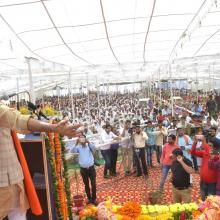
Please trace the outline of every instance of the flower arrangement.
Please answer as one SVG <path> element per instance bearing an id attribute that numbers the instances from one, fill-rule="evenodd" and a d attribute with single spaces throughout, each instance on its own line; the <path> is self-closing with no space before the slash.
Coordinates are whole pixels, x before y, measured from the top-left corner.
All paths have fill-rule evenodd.
<path id="1" fill-rule="evenodd" d="M 49 106 L 45 106 L 42 111 L 45 115 L 50 116 L 57 116 L 58 114 L 58 113 L 54 108 Z"/>
<path id="2" fill-rule="evenodd" d="M 65 191 L 66 193 L 67 205 L 69 220 L 73 219 L 72 218 L 72 207 L 71 194 L 69 178 L 68 173 L 67 162 L 65 158 L 65 144 L 62 138 L 60 138 L 61 144 L 62 161 L 63 163 L 63 176 L 65 181 L 64 182 Z"/>
<path id="3" fill-rule="evenodd" d="M 20 111 L 22 115 L 28 115 L 29 114 L 29 110 L 28 110 L 27 106 L 21 106 L 19 110 Z"/>
<path id="4" fill-rule="evenodd" d="M 134 202 L 128 202 L 126 203 L 125 204 L 125 205 L 119 208 L 118 209 L 116 213 L 117 214 L 121 215 L 125 218 L 129 220 L 130 218 L 130 220 L 135 219 L 139 216 L 140 216 L 142 209 L 140 205 L 138 203 Z"/>
<path id="5" fill-rule="evenodd" d="M 139 205 L 138 203 L 133 202 L 129 202 L 122 206 L 112 205 L 112 210 L 116 217 L 115 219 L 128 220 L 173 220 L 188 219 L 192 219 L 192 212 L 198 210 L 198 207 L 196 203 L 182 204 L 176 203 L 178 204 L 166 205 Z M 141 212 L 138 211 L 141 210 Z"/>
<path id="6" fill-rule="evenodd" d="M 113 205 L 111 199 L 108 200 L 99 204 L 98 209 L 98 215 L 92 214 L 93 210 L 86 209 L 86 212 L 82 211 L 80 219 L 85 220 L 91 220 L 95 219 L 104 220 L 216 220 L 220 219 L 220 196 L 210 196 L 205 200 L 207 201 L 201 202 L 199 206 L 195 203 L 182 204 L 178 203 L 169 205 L 141 205 L 135 202 L 126 202 L 123 206 L 117 205 Z"/>
<path id="7" fill-rule="evenodd" d="M 98 208 L 92 205 L 87 206 L 85 209 L 84 208 L 81 212 L 80 210 L 79 216 L 80 220 L 94 220 L 98 218 Z"/>
<path id="8" fill-rule="evenodd" d="M 206 200 L 205 201 L 200 203 L 199 208 L 199 212 L 200 210 L 201 215 L 198 215 L 193 219 L 198 220 L 207 220 L 220 219 L 220 196 L 208 196 Z"/>
<path id="9" fill-rule="evenodd" d="M 57 219 L 60 220 L 71 220 L 73 219 L 72 214 L 72 209 L 69 184 L 68 178 L 67 169 L 64 152 L 64 145 L 62 144 L 62 140 L 58 134 L 54 133 L 48 133 L 48 137 L 46 137 L 46 146 L 48 157 L 49 162 L 51 167 L 52 179 L 53 192 L 56 212 Z"/>
<path id="10" fill-rule="evenodd" d="M 116 217 L 113 211 L 113 207 L 112 200 L 110 197 L 106 200 L 108 201 L 103 202 L 98 205 L 98 220 L 116 220 Z"/>

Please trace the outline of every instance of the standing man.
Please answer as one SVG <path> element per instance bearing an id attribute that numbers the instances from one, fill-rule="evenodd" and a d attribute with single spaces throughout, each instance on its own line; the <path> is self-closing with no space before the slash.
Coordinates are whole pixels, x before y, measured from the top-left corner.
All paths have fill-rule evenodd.
<path id="1" fill-rule="evenodd" d="M 147 134 L 139 127 L 141 126 L 137 124 L 135 128 L 135 131 L 133 135 L 134 145 L 134 156 L 137 168 L 137 177 L 141 176 L 143 172 L 145 178 L 149 177 L 148 176 L 148 173 L 146 161 L 145 152 L 145 145 L 148 138 Z"/>
<path id="2" fill-rule="evenodd" d="M 105 126 L 105 130 L 103 131 L 101 135 L 101 139 L 103 144 L 100 148 L 101 149 L 101 153 L 105 161 L 104 172 L 104 178 L 109 178 L 108 174 L 107 176 L 109 170 L 109 174 L 112 175 L 116 176 L 116 172 L 115 175 L 112 171 L 112 162 L 113 158 L 115 160 L 115 158 L 114 158 L 111 157 L 116 155 L 112 155 L 112 151 L 111 146 L 114 142 L 115 141 L 119 139 L 112 131 L 112 127 L 109 124 Z M 116 160 L 117 162 L 117 154 L 116 156 Z"/>
<path id="3" fill-rule="evenodd" d="M 191 150 L 192 146 L 193 143 L 191 138 L 187 135 L 185 135 L 184 130 L 184 128 L 182 127 L 178 127 L 177 130 L 176 144 L 182 149 L 183 155 L 186 158 L 191 161 L 192 161 L 192 158 L 190 153 L 188 152 Z"/>
<path id="4" fill-rule="evenodd" d="M 132 131 L 131 125 L 131 121 L 129 120 L 128 119 L 125 123 L 123 130 L 121 134 L 122 140 L 121 144 L 122 154 L 122 159 L 124 168 L 125 176 L 127 176 L 131 175 L 132 163 L 133 155 L 133 151 L 130 142 L 131 131 Z"/>
<path id="5" fill-rule="evenodd" d="M 210 94 L 209 99 L 206 104 L 207 110 L 209 114 L 209 116 L 213 116 L 215 114 L 216 110 L 216 103 L 213 99 L 213 96 L 211 95 Z"/>
<path id="6" fill-rule="evenodd" d="M 172 153 L 176 148 L 180 148 L 175 144 L 176 138 L 176 136 L 174 135 L 169 135 L 168 138 L 168 143 L 164 145 L 161 158 L 162 170 L 162 175 L 159 188 L 161 192 L 162 191 L 163 191 L 164 186 L 168 173 L 171 168 L 172 162 Z"/>
<path id="7" fill-rule="evenodd" d="M 169 108 L 167 104 L 166 104 L 164 108 L 163 110 L 162 108 L 162 115 L 167 116 L 171 114 L 171 110 Z"/>
<path id="8" fill-rule="evenodd" d="M 96 174 L 94 161 L 94 157 L 93 155 L 95 151 L 95 145 L 87 140 L 85 135 L 81 134 L 78 139 L 77 142 L 76 146 L 72 147 L 70 150 L 71 153 L 78 153 L 79 155 L 80 174 L 81 174 L 85 188 L 85 190 L 88 200 L 88 204 L 92 204 L 97 205 L 96 196 Z M 90 182 L 91 184 L 91 190 L 90 187 Z"/>
<path id="9" fill-rule="evenodd" d="M 202 111 L 203 111 L 201 104 L 200 106 L 199 103 L 196 101 L 194 101 L 194 105 L 192 107 L 191 111 L 193 112 L 198 116 L 200 116 Z"/>
<path id="10" fill-rule="evenodd" d="M 200 191 L 203 202 L 204 201 L 208 195 L 215 195 L 216 191 L 217 174 L 215 170 L 210 169 L 208 164 L 210 157 L 210 151 L 211 151 L 210 147 L 207 143 L 205 137 L 202 135 L 196 135 L 195 138 L 195 140 L 192 146 L 191 154 L 196 156 L 202 158 L 201 162 L 200 177 Z M 197 145 L 199 144 L 201 146 L 200 149 L 197 149 Z"/>
<path id="11" fill-rule="evenodd" d="M 148 121 L 147 124 L 147 128 L 146 126 L 145 131 L 148 137 L 148 141 L 146 142 L 147 152 L 147 165 L 153 167 L 152 157 L 154 149 L 155 149 L 155 131 L 151 121 Z"/>
<path id="12" fill-rule="evenodd" d="M 156 129 L 156 145 L 155 147 L 156 151 L 156 155 L 158 164 L 160 164 L 160 162 L 162 151 L 162 147 L 164 143 L 167 136 L 167 130 L 163 125 L 161 121 L 158 122 L 158 127 Z"/>
<path id="13" fill-rule="evenodd" d="M 176 203 L 190 203 L 191 201 L 191 195 L 190 180 L 190 176 L 193 172 L 192 166 L 192 162 L 185 157 L 184 158 L 183 152 L 181 149 L 177 148 L 172 152 L 172 156 L 173 162 L 171 166 L 172 177 L 172 181 L 173 189 L 172 188 L 173 194 L 173 202 Z"/>
<path id="14" fill-rule="evenodd" d="M 14 144 L 11 134 L 11 130 L 16 130 L 21 133 L 25 133 L 29 131 L 44 132 L 54 132 L 71 137 L 76 135 L 76 131 L 74 127 L 66 121 L 62 121 L 57 124 L 51 124 L 36 120 L 26 115 L 22 115 L 16 110 L 8 107 L 1 102 L 0 103 L 0 162 L 1 160 L 0 167 L 0 220 L 7 216 L 8 216 L 9 220 L 26 220 L 26 210 L 29 209 L 29 205 L 25 191 L 24 184 L 23 182 L 24 178 L 23 172 L 18 158 Z"/>

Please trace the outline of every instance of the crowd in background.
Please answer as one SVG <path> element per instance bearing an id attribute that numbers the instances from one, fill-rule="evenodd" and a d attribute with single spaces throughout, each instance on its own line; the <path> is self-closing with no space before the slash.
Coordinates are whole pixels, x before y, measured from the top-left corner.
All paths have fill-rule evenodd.
<path id="1" fill-rule="evenodd" d="M 220 162 L 219 158 L 220 146 L 220 99 L 218 95 L 210 93 L 208 94 L 203 93 L 195 94 L 185 91 L 177 93 L 183 99 L 178 103 L 173 103 L 169 96 L 169 91 L 160 96 L 158 91 L 144 104 L 139 102 L 140 93 L 120 94 L 112 94 L 96 96 L 87 97 L 86 95 L 80 95 L 72 98 L 67 96 L 63 97 L 45 97 L 37 101 L 40 109 L 42 104 L 51 106 L 62 111 L 63 117 L 75 124 L 80 123 L 82 126 L 82 136 L 79 141 L 70 147 L 71 152 L 79 152 L 79 162 L 87 196 L 89 201 L 95 203 L 96 199 L 95 193 L 96 193 L 94 165 L 96 161 L 94 154 L 94 148 L 99 150 L 105 162 L 103 177 L 108 179 L 119 175 L 116 168 L 118 151 L 122 152 L 122 162 L 124 169 L 124 175 L 129 176 L 135 174 L 137 178 L 143 176 L 146 181 L 149 177 L 149 169 L 154 169 L 155 166 L 161 166 L 162 171 L 159 189 L 162 193 L 168 174 L 170 170 L 172 174 L 173 196 L 174 202 L 189 202 L 191 198 L 191 189 L 193 186 L 193 173 L 196 172 L 200 174 L 200 190 L 202 199 L 211 194 L 216 194 L 220 195 Z M 92 184 L 92 193 L 90 193 L 89 182 L 89 178 Z M 155 151 L 156 160 L 152 159 Z"/>

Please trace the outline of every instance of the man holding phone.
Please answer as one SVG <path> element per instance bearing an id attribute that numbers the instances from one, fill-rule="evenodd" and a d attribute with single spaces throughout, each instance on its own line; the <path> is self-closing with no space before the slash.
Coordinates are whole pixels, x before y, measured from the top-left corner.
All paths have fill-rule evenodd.
<path id="1" fill-rule="evenodd" d="M 202 135 L 196 135 L 195 138 L 195 140 L 192 146 L 191 154 L 197 157 L 198 157 L 202 158 L 201 162 L 200 179 L 200 191 L 202 199 L 203 200 L 205 200 L 208 195 L 215 195 L 216 193 L 216 187 L 217 175 L 215 170 L 210 169 L 208 164 L 210 157 L 211 153 L 211 149 L 209 145 L 208 145 L 204 136 Z M 195 147 L 199 144 L 201 146 L 199 150 Z"/>
<path id="2" fill-rule="evenodd" d="M 193 173 L 192 162 L 183 155 L 183 151 L 181 149 L 177 148 L 172 152 L 172 156 L 173 162 L 171 166 L 172 176 L 172 180 L 173 190 L 172 188 L 173 194 L 173 202 L 176 203 L 182 203 L 180 202 L 186 203 L 190 203 L 191 201 L 191 197 L 190 178 L 190 174 L 192 174 Z"/>

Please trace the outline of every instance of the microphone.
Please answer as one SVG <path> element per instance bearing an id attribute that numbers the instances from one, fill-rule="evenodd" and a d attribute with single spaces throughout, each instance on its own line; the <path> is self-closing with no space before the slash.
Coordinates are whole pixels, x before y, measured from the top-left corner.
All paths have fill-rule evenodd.
<path id="1" fill-rule="evenodd" d="M 13 97 L 17 95 L 17 93 L 13 93 L 6 95 L 6 94 L 1 96 L 0 99 L 0 100 L 4 100 L 7 101 L 8 99 Z"/>

